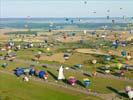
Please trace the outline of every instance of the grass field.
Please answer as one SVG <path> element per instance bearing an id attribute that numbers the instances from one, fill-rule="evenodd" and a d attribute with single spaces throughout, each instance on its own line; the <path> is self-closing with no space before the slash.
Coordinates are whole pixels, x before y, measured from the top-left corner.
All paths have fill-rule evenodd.
<path id="1" fill-rule="evenodd" d="M 89 95 L 90 96 L 81 93 L 77 93 L 73 91 L 69 91 L 66 89 L 56 87 L 46 84 L 48 83 L 43 83 L 31 81 L 26 83 L 27 82 L 22 81 L 22 79 L 20 78 L 16 78 L 16 77 L 11 75 L 5 74 L 0 73 L 0 100 L 100 100 L 102 99 Z"/>
<path id="2" fill-rule="evenodd" d="M 118 77 L 120 76 L 114 74 L 116 70 L 117 71 L 121 71 L 120 70 L 116 68 L 117 64 L 119 63 L 123 63 L 128 62 L 131 66 L 133 63 L 132 59 L 128 61 L 123 57 L 121 55 L 121 50 L 125 50 L 129 53 L 133 47 L 131 47 L 131 45 L 124 47 L 121 46 L 116 49 L 113 48 L 111 42 L 113 40 L 104 40 L 93 38 L 89 40 L 88 39 L 82 44 L 79 43 L 79 41 L 72 41 L 64 42 L 58 42 L 54 40 L 54 36 L 56 37 L 56 34 L 50 37 L 49 43 L 47 45 L 50 49 L 50 51 L 47 51 L 47 47 L 38 48 L 39 43 L 34 43 L 35 47 L 26 49 L 22 49 L 18 51 L 15 51 L 15 46 L 12 51 L 13 53 L 14 51 L 17 55 L 15 61 L 0 60 L 0 100 L 101 100 L 100 98 L 105 98 L 103 99 L 107 100 L 110 95 L 110 100 L 115 96 L 119 96 L 121 98 L 125 100 L 129 100 L 128 99 L 127 95 L 123 92 L 121 93 L 127 85 L 133 86 L 133 70 L 131 70 L 127 71 L 124 77 Z M 28 82 L 24 82 L 21 77 L 17 77 L 13 74 L 13 70 L 17 68 L 18 67 L 24 67 L 22 68 L 31 67 L 29 66 L 33 64 L 34 64 L 36 70 L 43 70 L 49 72 L 48 82 L 49 81 L 58 84 L 59 86 L 48 84 L 42 80 L 34 76 L 35 77 L 30 77 L 30 81 Z M 67 80 L 70 76 L 74 76 L 78 79 L 78 83 L 73 87 L 65 81 L 57 81 L 58 73 L 58 69 L 59 69 L 62 64 L 64 67 L 64 74 Z M 107 75 L 108 74 L 98 72 L 102 66 L 107 66 L 105 65 L 110 65 L 111 67 L 111 73 Z M 68 89 L 68 87 L 76 89 L 86 92 L 89 90 L 93 93 L 101 94 L 97 97 L 93 94 L 93 96 L 85 93 L 81 93 L 73 90 Z M 112 60 L 110 61 L 105 61 L 105 56 L 110 50 L 115 53 Z M 84 87 L 83 80 L 85 78 L 89 78 L 91 82 L 91 86 L 87 89 Z M 93 76 L 84 74 L 89 72 L 93 73 L 96 69 L 98 75 L 93 77 Z M 69 60 L 65 60 L 63 56 L 67 51 L 70 55 Z M 15 45 L 21 44 L 23 46 L 28 43 L 26 42 L 15 42 Z M 38 54 L 38 50 L 42 52 L 40 59 L 37 59 L 36 55 Z M 0 51 L 0 56 L 2 56 L 6 55 L 7 51 Z M 8 63 L 8 67 L 4 68 L 1 67 L 3 63 Z M 74 66 L 77 64 L 82 64 L 83 66 L 82 68 L 78 68 Z M 97 60 L 97 64 L 92 64 L 92 60 L 95 60 L 93 59 Z M 1 42 L 1 46 L 5 47 L 6 42 Z M 43 67 L 42 68 L 42 64 L 47 64 L 48 66 L 47 68 Z M 39 81 L 35 81 L 34 79 L 39 79 Z M 67 87 L 67 88 L 60 87 L 63 86 L 62 85 Z M 69 67 L 69 69 L 65 69 L 65 67 Z M 105 45 L 103 46 L 99 45 L 101 44 Z M 51 42 L 53 46 L 49 46 L 51 45 Z M 53 55 L 48 55 L 50 53 Z M 127 80 L 130 78 L 132 80 Z M 6 73 L 11 73 L 9 74 Z"/>

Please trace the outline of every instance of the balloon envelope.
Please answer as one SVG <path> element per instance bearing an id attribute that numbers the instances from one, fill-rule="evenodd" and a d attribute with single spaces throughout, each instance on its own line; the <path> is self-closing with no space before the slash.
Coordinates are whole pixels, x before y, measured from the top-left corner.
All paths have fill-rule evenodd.
<path id="1" fill-rule="evenodd" d="M 133 99 L 133 91 L 129 91 L 128 94 L 129 98 L 132 99 Z"/>
<path id="2" fill-rule="evenodd" d="M 58 79 L 58 80 L 65 79 L 63 71 L 63 67 L 61 66 L 59 70 Z"/>

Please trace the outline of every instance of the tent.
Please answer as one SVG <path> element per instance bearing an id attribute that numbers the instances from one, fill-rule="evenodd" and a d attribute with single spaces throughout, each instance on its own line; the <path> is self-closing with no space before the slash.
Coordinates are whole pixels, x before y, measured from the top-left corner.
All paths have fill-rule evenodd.
<path id="1" fill-rule="evenodd" d="M 59 70 L 58 79 L 59 80 L 65 79 L 63 71 L 63 67 L 61 66 Z"/>

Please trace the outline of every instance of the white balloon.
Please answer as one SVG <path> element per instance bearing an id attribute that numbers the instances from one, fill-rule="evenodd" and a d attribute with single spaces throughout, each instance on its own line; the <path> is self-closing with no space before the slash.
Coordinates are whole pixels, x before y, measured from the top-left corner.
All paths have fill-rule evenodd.
<path id="1" fill-rule="evenodd" d="M 132 99 L 133 99 L 133 91 L 129 91 L 128 94 L 129 98 Z"/>

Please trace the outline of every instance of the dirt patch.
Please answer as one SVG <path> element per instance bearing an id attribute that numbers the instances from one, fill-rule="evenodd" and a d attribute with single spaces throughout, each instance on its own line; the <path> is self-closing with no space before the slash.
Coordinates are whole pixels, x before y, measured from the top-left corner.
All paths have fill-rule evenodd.
<path id="1" fill-rule="evenodd" d="M 92 49 L 76 49 L 77 52 L 82 53 L 97 54 L 100 55 L 106 55 L 106 53 L 100 50 Z"/>
<path id="2" fill-rule="evenodd" d="M 51 55 L 53 56 L 48 56 L 44 55 L 39 59 L 41 60 L 54 61 L 62 63 L 66 61 L 65 60 L 63 56 L 65 54 L 61 53 L 57 53 L 55 54 Z"/>

